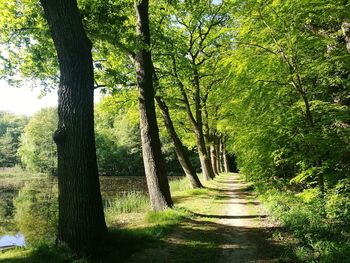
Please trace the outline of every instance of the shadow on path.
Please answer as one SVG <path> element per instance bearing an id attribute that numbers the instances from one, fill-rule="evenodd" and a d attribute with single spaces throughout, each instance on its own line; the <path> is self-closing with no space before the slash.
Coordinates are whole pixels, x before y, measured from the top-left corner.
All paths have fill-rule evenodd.
<path id="1" fill-rule="evenodd" d="M 193 210 L 191 218 L 188 218 L 175 228 L 171 235 L 162 240 L 157 247 L 150 248 L 145 250 L 141 253 L 135 254 L 125 262 L 132 263 L 146 262 L 159 263 L 187 262 L 196 263 L 216 262 L 220 263 L 273 262 L 296 262 L 285 257 L 285 249 L 283 245 L 274 241 L 271 237 L 271 233 L 277 228 L 267 226 L 266 221 L 267 215 L 263 212 L 257 209 L 261 205 L 254 198 L 253 194 L 247 190 L 247 187 L 236 173 L 217 177 L 207 188 L 211 191 L 209 195 L 199 195 L 195 197 L 176 197 L 174 202 L 181 202 L 185 201 L 190 202 L 192 198 L 200 199 L 204 206 L 213 201 L 220 208 L 218 213 L 211 211 L 208 214 L 203 212 L 200 208 Z"/>

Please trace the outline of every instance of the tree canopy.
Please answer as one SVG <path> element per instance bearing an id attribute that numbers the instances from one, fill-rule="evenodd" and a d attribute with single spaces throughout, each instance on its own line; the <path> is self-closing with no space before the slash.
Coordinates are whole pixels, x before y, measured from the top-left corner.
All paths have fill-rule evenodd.
<path id="1" fill-rule="evenodd" d="M 186 173 L 193 188 L 202 187 L 195 171 L 201 171 L 208 181 L 235 164 L 247 180 L 267 184 L 277 184 L 302 194 L 313 192 L 319 201 L 316 205 L 325 212 L 318 216 L 345 222 L 349 215 L 342 212 L 336 201 L 338 192 L 342 205 L 349 199 L 350 164 L 350 0 L 232 0 L 134 1 L 60 0 L 61 4 L 70 4 L 74 14 L 66 21 L 75 21 L 74 28 L 68 28 L 46 4 L 50 3 L 60 11 L 52 0 L 42 0 L 41 5 L 35 0 L 9 0 L 0 2 L 0 9 L 5 13 L 0 19 L 0 77 L 17 86 L 24 84 L 41 85 L 43 93 L 58 86 L 59 96 L 58 116 L 55 109 L 43 109 L 29 120 L 25 117 L 0 112 L 0 166 L 13 166 L 20 163 L 17 150 L 24 165 L 36 171 L 46 171 L 58 164 L 58 172 L 65 176 L 71 172 L 73 179 L 66 177 L 62 182 L 68 189 L 72 179 L 77 189 L 82 182 L 76 174 L 88 174 L 93 183 L 86 185 L 93 188 L 99 208 L 102 224 L 101 199 L 98 193 L 97 162 L 100 175 L 146 175 L 152 208 L 157 211 L 173 207 L 167 175 Z M 104 95 L 99 103 L 93 108 L 93 89 L 99 89 Z M 53 133 L 58 149 L 50 138 Z M 80 191 L 90 198 L 86 189 Z M 64 26 L 66 35 L 59 29 Z"/>

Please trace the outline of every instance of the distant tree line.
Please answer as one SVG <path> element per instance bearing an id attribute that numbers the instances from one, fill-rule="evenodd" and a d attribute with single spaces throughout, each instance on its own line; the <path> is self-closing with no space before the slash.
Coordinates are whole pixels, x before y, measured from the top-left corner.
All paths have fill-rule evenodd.
<path id="1" fill-rule="evenodd" d="M 0 114 L 0 125 L 1 129 L 0 144 L 0 156 L 1 160 L 0 167 L 10 167 L 19 166 L 30 171 L 56 175 L 57 171 L 57 150 L 52 138 L 57 125 L 57 108 L 44 108 L 30 117 L 3 112 Z M 124 108 L 110 111 L 110 107 L 107 106 L 113 101 L 124 98 L 121 96 L 105 97 L 97 106 L 96 115 L 96 148 L 99 171 L 100 175 L 114 176 L 118 175 L 127 176 L 144 176 L 138 119 L 134 119 L 137 114 L 137 109 L 131 109 L 128 113 L 124 114 Z M 166 133 L 163 133 L 162 140 L 166 163 L 169 168 L 169 174 L 176 175 L 181 175 L 182 171 L 177 159 L 171 142 Z M 199 167 L 194 152 L 191 154 L 194 167 Z"/>
<path id="2" fill-rule="evenodd" d="M 28 122 L 29 118 L 25 116 L 21 116 L 13 114 L 6 112 L 0 112 L 0 167 L 13 167 L 21 164 L 20 159 L 20 155 L 19 157 L 18 151 L 20 144 L 20 138 L 23 133 L 24 129 Z"/>

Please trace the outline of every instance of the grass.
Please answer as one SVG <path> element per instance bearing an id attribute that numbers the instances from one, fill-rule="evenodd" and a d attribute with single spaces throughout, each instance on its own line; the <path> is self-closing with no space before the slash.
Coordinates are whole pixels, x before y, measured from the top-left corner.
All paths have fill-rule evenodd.
<path id="1" fill-rule="evenodd" d="M 187 179 L 188 178 L 180 178 L 182 179 L 177 179 L 169 181 L 169 184 L 171 193 L 182 191 L 188 190 L 191 189 L 190 185 Z"/>
<path id="2" fill-rule="evenodd" d="M 103 263 L 116 262 L 135 254 L 137 259 L 138 251 L 160 247 L 171 248 L 171 253 L 178 261 L 174 259 L 173 262 L 188 262 L 189 255 L 191 255 L 191 262 L 212 262 L 218 254 L 217 244 L 223 241 L 217 233 L 216 219 L 204 216 L 219 213 L 221 198 L 216 191 L 208 188 L 200 189 L 191 189 L 187 179 L 183 179 L 170 181 L 170 186 L 175 206 L 174 208 L 159 212 L 150 211 L 149 199 L 147 195 L 139 192 L 131 192 L 117 196 L 111 201 L 106 204 L 105 211 L 106 220 L 109 227 L 109 233 L 102 252 L 103 260 L 98 258 L 79 259 L 66 249 L 58 248 L 52 244 L 43 244 L 28 248 L 11 250 L 0 254 L 0 262 L 17 263 L 42 263 L 66 263 L 99 262 Z M 214 187 L 213 182 L 208 182 L 205 186 Z M 173 236 L 170 244 L 168 236 Z M 205 220 L 208 224 L 202 224 Z M 200 218 L 197 214 L 201 214 Z"/>
<path id="3" fill-rule="evenodd" d="M 123 223 L 128 222 L 129 218 L 128 214 L 136 216 L 144 213 L 148 210 L 150 205 L 149 201 L 149 197 L 144 193 L 138 192 L 128 192 L 121 195 L 117 195 L 112 201 L 108 201 L 105 206 L 105 217 L 107 225 L 111 226 L 116 225 L 119 223 Z"/>

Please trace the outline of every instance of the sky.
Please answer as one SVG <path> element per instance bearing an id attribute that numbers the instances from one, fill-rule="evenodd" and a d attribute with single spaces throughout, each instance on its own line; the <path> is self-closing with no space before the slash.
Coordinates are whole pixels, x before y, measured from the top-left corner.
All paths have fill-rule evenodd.
<path id="1" fill-rule="evenodd" d="M 0 80 L 0 111 L 6 111 L 11 112 L 17 114 L 22 114 L 30 116 L 42 108 L 47 107 L 53 106 L 57 106 L 57 102 L 58 100 L 56 91 L 53 91 L 45 96 L 39 99 L 40 91 L 40 87 L 33 89 L 26 87 L 22 87 L 18 88 L 10 86 L 4 81 Z M 98 102 L 100 97 L 98 93 L 99 92 L 95 92 L 95 102 Z"/>

